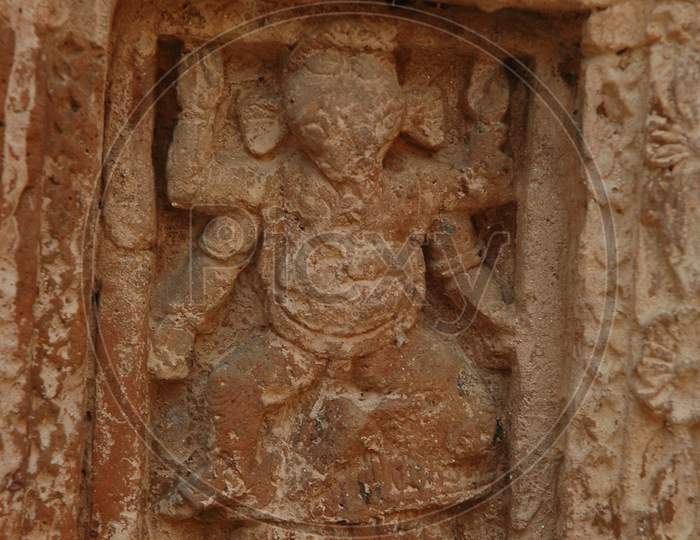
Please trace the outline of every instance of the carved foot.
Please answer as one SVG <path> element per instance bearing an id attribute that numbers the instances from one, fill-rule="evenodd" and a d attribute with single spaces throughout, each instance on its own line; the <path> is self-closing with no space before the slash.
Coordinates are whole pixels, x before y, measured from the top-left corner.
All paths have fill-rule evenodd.
<path id="1" fill-rule="evenodd" d="M 238 473 L 228 467 L 223 474 L 218 475 L 214 478 L 203 482 L 197 487 L 197 480 L 181 480 L 173 490 L 165 494 L 157 504 L 156 511 L 161 515 L 176 520 L 181 520 L 193 518 L 217 505 L 231 505 L 247 491 L 245 484 Z"/>
<path id="2" fill-rule="evenodd" d="M 162 499 L 158 502 L 156 510 L 161 515 L 177 520 L 182 520 L 192 518 L 211 508 L 216 504 L 218 499 L 213 492 L 206 493 L 206 487 L 200 490 L 194 486 L 188 480 L 182 480 L 177 485 L 175 489 L 165 494 Z"/>
<path id="3" fill-rule="evenodd" d="M 156 512 L 161 515 L 176 520 L 184 520 L 194 517 L 201 512 L 204 508 L 196 504 L 185 495 L 179 484 L 175 490 L 165 495 L 158 503 L 156 507 Z"/>

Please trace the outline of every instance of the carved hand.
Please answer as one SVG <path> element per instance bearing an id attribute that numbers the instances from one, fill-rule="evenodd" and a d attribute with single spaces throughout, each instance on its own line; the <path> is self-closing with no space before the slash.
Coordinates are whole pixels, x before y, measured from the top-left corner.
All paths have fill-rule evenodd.
<path id="1" fill-rule="evenodd" d="M 219 51 L 210 52 L 206 51 L 201 51 L 192 55 L 192 62 L 181 65 L 180 77 L 178 81 L 178 99 L 184 111 L 200 114 L 211 114 L 223 95 L 225 78 L 222 58 Z"/>
<path id="2" fill-rule="evenodd" d="M 505 303 L 503 292 L 491 269 L 483 264 L 479 251 L 479 241 L 469 219 L 459 213 L 451 215 L 442 215 L 434 221 L 429 232 L 428 267 L 432 275 L 442 283 L 446 294 L 457 308 L 461 309 L 470 304 L 475 310 L 506 334 L 513 333 L 515 314 L 514 305 Z"/>
<path id="3" fill-rule="evenodd" d="M 476 124 L 468 142 L 468 152 L 470 160 L 470 166 L 467 174 L 463 176 L 464 187 L 470 197 L 475 197 L 482 208 L 504 204 L 511 201 L 513 197 L 513 159 L 502 150 L 507 140 L 508 128 L 505 124 L 500 123 L 488 124 Z"/>
<path id="4" fill-rule="evenodd" d="M 173 205 L 184 208 L 191 207 L 197 195 L 207 167 L 212 163 L 214 122 L 218 104 L 223 94 L 224 84 L 223 64 L 220 53 L 214 52 L 205 56 L 193 55 L 191 62 L 183 62 L 180 66 L 180 77 L 178 83 L 178 99 L 183 109 L 173 135 L 173 140 L 169 151 L 167 164 L 168 196 Z"/>
<path id="5" fill-rule="evenodd" d="M 504 204 L 511 201 L 513 197 L 512 187 L 513 167 L 512 158 L 505 153 L 504 148 L 508 139 L 508 127 L 505 120 L 510 104 L 510 90 L 508 78 L 502 66 L 489 60 L 482 59 L 475 64 L 472 75 L 464 96 L 465 112 L 470 121 L 471 129 L 468 144 L 468 152 L 470 163 L 470 172 L 463 177 L 463 185 L 469 197 L 474 199 L 476 206 L 483 208 Z"/>

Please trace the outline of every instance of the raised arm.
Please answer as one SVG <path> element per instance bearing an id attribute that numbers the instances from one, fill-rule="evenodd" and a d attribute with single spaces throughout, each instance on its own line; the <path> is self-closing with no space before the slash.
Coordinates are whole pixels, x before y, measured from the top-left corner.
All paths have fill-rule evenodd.
<path id="1" fill-rule="evenodd" d="M 175 207 L 191 208 L 201 196 L 201 185 L 209 175 L 214 151 L 214 134 L 215 124 L 224 92 L 224 74 L 222 58 L 219 52 L 203 53 L 180 65 L 177 87 L 178 99 L 181 109 L 169 151 L 166 170 L 169 199 Z"/>
<path id="2" fill-rule="evenodd" d="M 464 178 L 468 196 L 472 204 L 481 209 L 502 205 L 512 201 L 514 197 L 512 181 L 513 177 L 513 166 L 511 157 L 506 154 L 504 150 L 507 141 L 509 128 L 506 122 L 506 118 L 510 104 L 510 84 L 503 68 L 499 63 L 483 60 L 474 65 L 469 83 L 464 96 L 465 113 L 470 121 L 470 130 L 468 144 L 469 167 Z"/>
<path id="3" fill-rule="evenodd" d="M 182 259 L 172 272 L 165 276 L 158 289 L 152 312 L 151 348 L 148 365 L 150 373 L 160 379 L 181 379 L 188 375 L 196 334 L 206 330 L 211 323 L 213 318 L 232 290 L 238 276 L 252 258 L 258 237 L 258 220 L 243 209 L 215 218 L 209 222 L 193 247 L 190 254 Z"/>
<path id="4" fill-rule="evenodd" d="M 214 215 L 222 215 L 230 208 L 242 207 L 256 211 L 264 201 L 269 185 L 274 179 L 277 166 L 274 151 L 287 134 L 278 96 L 262 83 L 234 88 L 227 84 L 223 59 L 219 51 L 201 51 L 180 65 L 177 87 L 177 95 L 181 110 L 169 150 L 166 170 L 168 198 L 174 207 L 191 208 Z M 236 116 L 237 122 L 231 122 L 230 114 Z"/>
<path id="5" fill-rule="evenodd" d="M 467 165 L 461 168 L 455 168 L 444 166 L 439 178 L 435 178 L 434 184 L 443 190 L 441 210 L 449 212 L 463 211 L 472 214 L 485 209 L 503 205 L 513 201 L 515 196 L 513 182 L 513 161 L 506 151 L 509 128 L 506 120 L 510 103 L 510 88 L 508 79 L 501 65 L 497 63 L 485 60 L 476 63 L 463 96 L 464 111 L 467 121 Z"/>

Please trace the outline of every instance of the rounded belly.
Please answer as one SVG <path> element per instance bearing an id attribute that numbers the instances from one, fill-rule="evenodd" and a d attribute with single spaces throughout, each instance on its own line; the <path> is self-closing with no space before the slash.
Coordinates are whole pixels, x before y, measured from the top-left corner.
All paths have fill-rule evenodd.
<path id="1" fill-rule="evenodd" d="M 425 266 L 420 245 L 408 242 L 404 245 L 387 241 L 377 234 L 332 231 L 323 234 L 307 235 L 286 235 L 282 248 L 276 244 L 271 251 L 268 245 L 262 256 L 274 265 L 269 281 L 273 324 L 293 323 L 315 334 L 341 339 L 357 337 L 386 330 L 394 332 L 414 322 L 424 299 L 425 287 Z"/>

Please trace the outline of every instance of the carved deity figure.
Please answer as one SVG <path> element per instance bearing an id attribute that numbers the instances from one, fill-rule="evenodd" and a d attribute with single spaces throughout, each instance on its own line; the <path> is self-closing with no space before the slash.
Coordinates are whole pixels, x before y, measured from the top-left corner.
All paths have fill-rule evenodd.
<path id="1" fill-rule="evenodd" d="M 267 327 L 230 351 L 210 373 L 206 395 L 212 435 L 208 467 L 198 475 L 209 490 L 184 480 L 162 499 L 159 510 L 174 517 L 190 517 L 220 503 L 275 509 L 275 484 L 286 483 L 286 505 L 321 493 L 303 519 L 360 522 L 369 516 L 408 513 L 453 502 L 456 495 L 487 481 L 493 468 L 500 414 L 478 372 L 478 359 L 467 358 L 447 337 L 421 317 L 428 283 L 435 285 L 460 310 L 469 304 L 496 327 L 508 327 L 512 309 L 502 301 L 499 284 L 482 267 L 481 247 L 469 217 L 478 211 L 511 201 L 511 161 L 502 151 L 507 131 L 504 121 L 509 104 L 508 81 L 498 65 L 477 64 L 463 99 L 466 112 L 479 128 L 470 142 L 475 166 L 461 171 L 431 157 L 444 141 L 441 93 L 403 89 L 397 71 L 394 30 L 371 21 L 357 19 L 326 22 L 300 39 L 281 68 L 278 94 L 267 79 L 237 96 L 234 107 L 246 155 L 216 155 L 226 84 L 223 56 L 213 51 L 182 71 L 177 90 L 181 110 L 167 161 L 168 198 L 173 206 L 212 215 L 188 258 L 163 279 L 153 311 L 152 350 L 148 367 L 160 379 L 187 378 L 195 340 L 227 301 L 240 272 L 251 265 L 258 274 L 265 299 Z M 280 428 L 279 417 L 287 418 L 287 432 Z"/>

